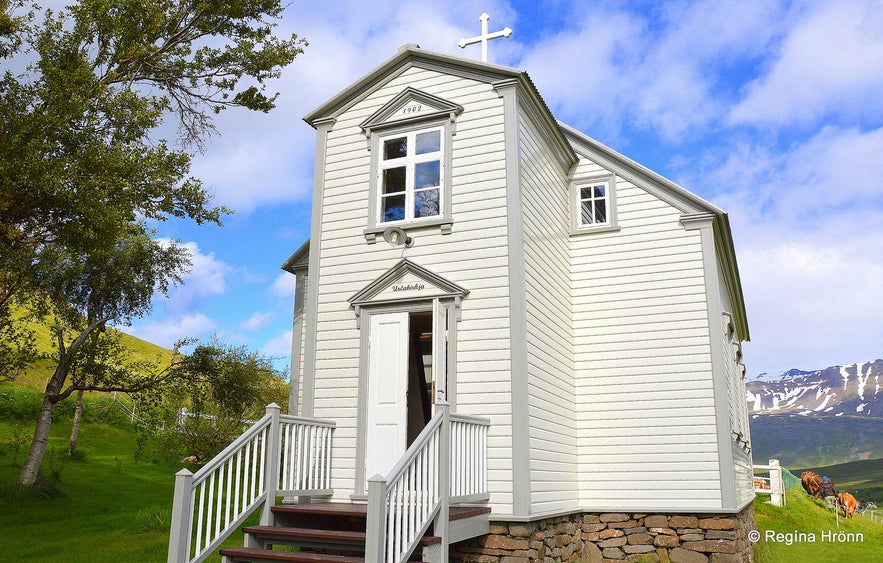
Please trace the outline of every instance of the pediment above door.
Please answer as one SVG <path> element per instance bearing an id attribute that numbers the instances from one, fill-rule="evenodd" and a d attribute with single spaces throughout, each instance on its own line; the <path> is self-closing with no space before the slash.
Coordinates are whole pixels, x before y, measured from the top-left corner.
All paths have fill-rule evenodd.
<path id="1" fill-rule="evenodd" d="M 455 300 L 457 302 L 468 294 L 468 290 L 427 269 L 412 262 L 407 258 L 402 260 L 385 273 L 376 279 L 354 295 L 348 301 L 355 308 L 358 315 L 360 307 L 416 301 L 420 301 L 438 298 Z"/>

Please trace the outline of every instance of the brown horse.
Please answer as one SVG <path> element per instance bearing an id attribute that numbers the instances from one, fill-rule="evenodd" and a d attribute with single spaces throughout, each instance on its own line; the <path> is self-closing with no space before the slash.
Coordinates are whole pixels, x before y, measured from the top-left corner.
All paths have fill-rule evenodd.
<path id="1" fill-rule="evenodd" d="M 805 491 L 814 498 L 820 498 L 820 489 L 822 482 L 822 478 L 818 473 L 811 471 L 806 471 L 801 474 L 801 483 Z"/>

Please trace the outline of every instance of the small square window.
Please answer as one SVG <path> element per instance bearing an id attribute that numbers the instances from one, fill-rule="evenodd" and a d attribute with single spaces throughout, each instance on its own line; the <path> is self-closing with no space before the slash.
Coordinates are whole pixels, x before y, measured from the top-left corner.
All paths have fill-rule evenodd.
<path id="1" fill-rule="evenodd" d="M 574 232 L 616 228 L 615 221 L 614 177 L 611 175 L 592 179 L 576 179 L 573 183 L 573 203 L 575 207 L 573 215 L 573 226 Z"/>

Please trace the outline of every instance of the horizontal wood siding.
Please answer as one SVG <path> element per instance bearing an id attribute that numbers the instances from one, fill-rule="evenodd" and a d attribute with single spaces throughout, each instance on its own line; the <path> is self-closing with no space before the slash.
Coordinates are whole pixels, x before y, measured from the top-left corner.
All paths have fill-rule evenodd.
<path id="1" fill-rule="evenodd" d="M 567 174 L 545 144 L 541 134 L 525 109 L 520 108 L 519 141 L 524 259 L 526 301 L 522 305 L 526 311 L 528 398 L 530 425 L 530 450 L 531 514 L 538 514 L 578 508 L 579 493 L 578 489 L 573 368 L 572 325 L 572 310 L 570 284 L 569 207 Z"/>
<path id="2" fill-rule="evenodd" d="M 723 347 L 722 355 L 725 359 L 723 372 L 727 381 L 727 393 L 728 420 L 719 422 L 730 424 L 728 436 L 731 440 L 729 444 L 733 457 L 735 484 L 735 502 L 737 507 L 743 505 L 754 497 L 752 458 L 749 452 L 733 438 L 732 433 L 740 434 L 742 440 L 751 444 L 745 383 L 741 366 L 740 342 L 734 328 L 728 329 L 726 318 L 722 316 L 718 329 L 719 345 Z M 717 268 L 721 297 L 720 310 L 732 314 L 733 306 L 730 297 L 726 291 L 726 286 L 722 269 Z"/>
<path id="3" fill-rule="evenodd" d="M 356 317 L 347 300 L 405 257 L 471 291 L 463 301 L 458 330 L 456 412 L 487 417 L 491 420 L 489 440 L 489 485 L 495 510 L 511 512 L 512 494 L 511 447 L 510 366 L 508 312 L 508 270 L 504 148 L 501 100 L 488 84 L 416 68 L 406 70 L 340 115 L 328 137 L 320 247 L 315 400 L 315 416 L 336 420 L 333 477 L 337 498 L 347 499 L 354 489 L 357 432 L 360 338 Z M 412 248 L 392 247 L 381 240 L 369 245 L 362 234 L 368 223 L 370 156 L 360 123 L 408 86 L 462 105 L 465 109 L 456 119 L 451 175 L 453 232 L 442 236 L 438 227 L 410 231 L 416 242 Z"/>
<path id="4" fill-rule="evenodd" d="M 720 508 L 721 493 L 707 307 L 701 245 L 698 231 L 686 231 L 680 223 L 680 211 L 620 177 L 616 183 L 619 230 L 580 234 L 571 236 L 573 320 L 577 428 L 581 503 L 586 510 L 694 510 Z M 575 176 L 588 176 L 605 171 L 583 156 Z"/>

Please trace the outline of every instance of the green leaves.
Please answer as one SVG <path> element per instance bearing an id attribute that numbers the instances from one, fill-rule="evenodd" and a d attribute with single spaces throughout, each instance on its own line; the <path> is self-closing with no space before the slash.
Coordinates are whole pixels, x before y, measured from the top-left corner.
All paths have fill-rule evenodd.
<path id="1" fill-rule="evenodd" d="M 231 106 L 269 112 L 279 94 L 266 94 L 264 81 L 274 77 L 301 52 L 306 43 L 294 36 L 279 39 L 271 34 L 283 9 L 278 0 L 195 1 L 181 0 L 83 0 L 65 10 L 24 13 L 20 0 L 0 0 L 0 56 L 21 57 L 23 74 L 4 73 L 0 80 L 0 299 L 16 291 L 45 291 L 46 271 L 52 269 L 58 254 L 80 260 L 86 256 L 111 256 L 134 231 L 147 236 L 143 220 L 163 220 L 173 217 L 218 224 L 229 209 L 212 205 L 211 198 L 199 180 L 190 176 L 191 156 L 186 147 L 201 147 L 214 130 L 211 115 Z M 178 119 L 181 144 L 176 148 L 156 136 L 161 123 L 172 114 Z M 160 291 L 178 279 L 176 275 L 152 277 Z"/>
<path id="2" fill-rule="evenodd" d="M 0 77 L 0 335 L 21 339 L 22 346 L 3 346 L 0 361 L 14 371 L 26 360 L 27 336 L 10 328 L 10 303 L 15 299 L 56 316 L 64 330 L 57 331 L 58 365 L 46 389 L 46 399 L 53 404 L 77 389 L 127 388 L 126 370 L 111 362 L 112 342 L 104 340 L 106 322 L 126 323 L 149 312 L 154 292 L 167 293 L 189 265 L 185 250 L 176 243 L 159 243 L 147 223 L 172 217 L 219 224 L 229 209 L 215 206 L 199 180 L 190 176 L 191 149 L 203 149 L 206 139 L 215 131 L 211 116 L 231 106 L 266 112 L 273 108 L 277 94 L 266 94 L 265 85 L 301 52 L 306 43 L 295 36 L 279 39 L 271 34 L 283 9 L 278 0 L 83 0 L 57 13 L 35 7 L 28 13 L 22 0 L 0 0 L 0 58 L 8 69 Z M 21 483 L 32 483 L 43 454 L 37 439 L 22 476 Z M 178 123 L 179 138 L 174 145 L 159 137 L 160 125 L 172 116 Z M 64 388 L 68 374 L 74 373 L 75 385 Z M 38 428 L 47 433 L 51 416 Z"/>

